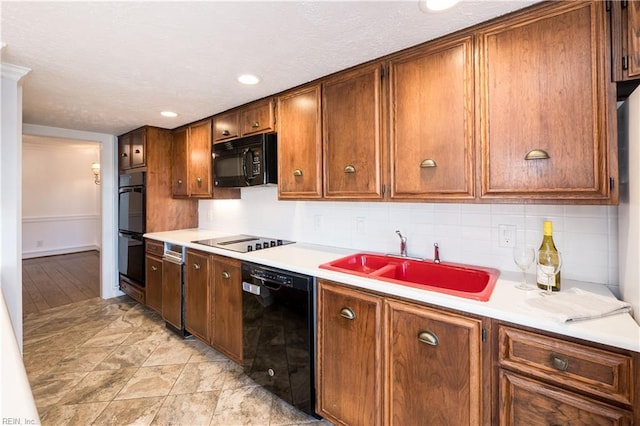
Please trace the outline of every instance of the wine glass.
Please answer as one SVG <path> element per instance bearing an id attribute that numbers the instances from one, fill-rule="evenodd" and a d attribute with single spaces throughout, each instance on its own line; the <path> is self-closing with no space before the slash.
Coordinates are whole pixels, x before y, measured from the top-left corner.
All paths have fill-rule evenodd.
<path id="1" fill-rule="evenodd" d="M 522 282 L 516 286 L 517 289 L 526 290 L 534 290 L 535 288 L 531 286 L 526 283 L 526 272 L 535 260 L 535 252 L 533 248 L 521 246 L 513 247 L 513 259 L 517 266 L 521 269 L 522 273 Z"/>
<path id="2" fill-rule="evenodd" d="M 560 252 L 548 251 L 540 251 L 538 254 L 537 264 L 538 272 L 547 278 L 547 290 L 540 293 L 547 296 L 552 295 L 552 278 L 560 271 L 562 264 L 562 256 Z"/>

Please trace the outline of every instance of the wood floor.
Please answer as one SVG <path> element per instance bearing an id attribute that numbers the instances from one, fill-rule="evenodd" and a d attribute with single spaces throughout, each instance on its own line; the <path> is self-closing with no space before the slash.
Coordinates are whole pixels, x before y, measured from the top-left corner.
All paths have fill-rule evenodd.
<path id="1" fill-rule="evenodd" d="M 23 314 L 36 313 L 51 308 L 92 298 L 100 295 L 100 256 L 97 250 L 77 253 L 28 259 L 23 259 L 23 284 L 22 288 L 23 298 Z"/>

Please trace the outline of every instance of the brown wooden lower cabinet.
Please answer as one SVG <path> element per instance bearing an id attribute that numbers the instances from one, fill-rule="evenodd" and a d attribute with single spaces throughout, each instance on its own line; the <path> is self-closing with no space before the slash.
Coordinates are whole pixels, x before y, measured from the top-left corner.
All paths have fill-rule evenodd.
<path id="1" fill-rule="evenodd" d="M 210 275 L 211 269 L 210 258 L 210 254 L 192 249 L 187 249 L 185 263 L 185 328 L 196 337 L 208 343 L 210 342 Z"/>
<path id="2" fill-rule="evenodd" d="M 561 425 L 594 426 L 615 425 L 620 426 L 633 424 L 632 415 L 629 411 L 596 401 L 577 394 L 524 377 L 501 369 L 500 374 L 500 426 L 518 425 L 535 426 Z"/>
<path id="3" fill-rule="evenodd" d="M 238 363 L 242 364 L 243 346 L 242 313 L 242 287 L 241 264 L 239 260 L 212 255 L 213 261 L 211 315 L 211 345 Z"/>
<path id="4" fill-rule="evenodd" d="M 318 312 L 317 395 L 317 409 L 320 415 L 337 424 L 352 425 L 381 425 L 383 421 L 382 416 L 382 342 L 381 338 L 382 324 L 382 298 L 325 281 L 320 279 L 318 295 Z"/>
<path id="5" fill-rule="evenodd" d="M 353 425 L 478 425 L 488 419 L 489 408 L 488 393 L 483 392 L 483 366 L 485 350 L 482 341 L 482 320 L 391 298 L 372 294 L 323 280 L 319 280 L 318 309 L 318 410 L 320 415 L 337 424 Z"/>
<path id="6" fill-rule="evenodd" d="M 637 366 L 640 354 L 537 331 L 504 324 L 497 324 L 498 404 L 496 408 L 500 425 L 626 425 L 637 424 L 640 420 L 640 380 Z"/>
<path id="7" fill-rule="evenodd" d="M 145 257 L 145 289 L 146 295 L 145 300 L 148 307 L 162 314 L 162 278 L 163 272 L 162 263 L 162 259 L 156 256 L 147 254 Z"/>

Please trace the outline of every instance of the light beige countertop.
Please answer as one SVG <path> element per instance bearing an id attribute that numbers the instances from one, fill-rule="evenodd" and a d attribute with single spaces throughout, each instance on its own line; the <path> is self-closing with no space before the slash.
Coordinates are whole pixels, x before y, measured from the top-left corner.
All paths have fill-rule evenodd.
<path id="1" fill-rule="evenodd" d="M 227 234 L 209 230 L 189 229 L 145 234 L 146 238 L 177 244 L 207 252 L 331 280 L 367 290 L 383 293 L 460 311 L 492 318 L 563 335 L 624 349 L 640 352 L 640 327 L 629 314 L 618 314 L 602 318 L 562 323 L 542 314 L 526 309 L 524 302 L 526 298 L 542 297 L 538 291 L 524 291 L 515 288 L 521 277 L 521 273 L 511 272 L 502 272 L 488 302 L 482 302 L 427 290 L 420 289 L 328 270 L 320 269 L 319 265 L 359 251 L 355 250 L 303 243 L 298 243 L 247 253 L 241 253 L 202 245 L 191 241 L 227 236 Z M 563 279 L 563 291 L 575 287 L 597 294 L 613 298 L 613 294 L 603 285 Z M 529 276 L 529 282 L 533 282 L 533 277 Z"/>

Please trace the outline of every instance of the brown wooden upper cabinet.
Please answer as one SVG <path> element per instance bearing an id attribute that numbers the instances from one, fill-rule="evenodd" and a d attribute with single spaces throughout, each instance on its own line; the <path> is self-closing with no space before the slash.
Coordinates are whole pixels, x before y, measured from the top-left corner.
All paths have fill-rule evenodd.
<path id="1" fill-rule="evenodd" d="M 382 101 L 381 96 L 382 64 L 376 63 L 345 72 L 328 79 L 323 83 L 322 92 L 324 193 L 325 198 L 344 199 L 379 199 L 383 198 L 382 183 Z"/>
<path id="2" fill-rule="evenodd" d="M 617 202 L 616 182 L 610 191 L 610 178 L 617 175 L 615 132 L 609 126 L 616 122 L 612 105 L 615 88 L 610 79 L 604 2 L 555 2 L 547 6 L 513 16 L 481 29 L 478 33 L 479 51 L 479 132 L 481 151 L 481 197 L 492 201 L 514 199 L 587 201 L 591 203 Z"/>
<path id="3" fill-rule="evenodd" d="M 322 140 L 321 117 L 321 87 L 319 83 L 286 93 L 277 98 L 278 123 L 277 127 L 278 141 L 278 190 L 280 199 L 317 199 L 322 197 Z"/>
<path id="4" fill-rule="evenodd" d="M 118 137 L 118 162 L 120 170 L 125 170 L 142 167 L 146 166 L 145 149 L 146 151 L 146 128 L 142 128 L 130 132 Z"/>
<path id="5" fill-rule="evenodd" d="M 474 91 L 473 42 L 471 34 L 427 44 L 390 60 L 389 71 L 390 100 L 389 111 L 390 117 L 391 197 L 397 199 L 469 199 L 474 197 Z"/>
<path id="6" fill-rule="evenodd" d="M 271 97 L 263 100 L 257 101 L 236 109 L 214 116 L 213 121 L 214 143 L 221 142 L 242 136 L 254 134 L 271 132 L 275 130 L 275 118 L 274 101 Z"/>
<path id="7" fill-rule="evenodd" d="M 624 81 L 640 79 L 640 2 L 636 1 L 612 1 L 608 3 L 611 15 L 612 55 L 612 70 L 614 81 Z"/>
<path id="8" fill-rule="evenodd" d="M 174 197 L 213 198 L 240 198 L 240 193 L 238 189 L 228 188 L 213 189 L 212 162 L 212 135 L 211 131 L 212 119 L 207 119 L 174 130 L 172 142 L 172 189 Z"/>

